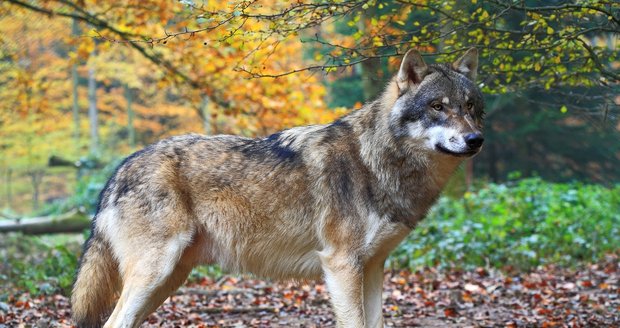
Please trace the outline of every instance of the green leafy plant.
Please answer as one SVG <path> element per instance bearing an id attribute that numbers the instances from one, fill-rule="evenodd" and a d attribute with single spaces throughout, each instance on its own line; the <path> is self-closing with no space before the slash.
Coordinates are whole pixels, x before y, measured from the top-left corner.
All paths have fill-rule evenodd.
<path id="1" fill-rule="evenodd" d="M 83 174 L 77 182 L 75 189 L 74 194 L 65 201 L 61 203 L 50 205 L 43 212 L 44 215 L 64 213 L 72 209 L 78 209 L 83 212 L 92 214 L 95 212 L 100 193 L 108 180 L 120 164 L 123 158 L 117 158 L 106 165 L 103 169 L 95 170 L 88 168 L 84 169 Z"/>
<path id="2" fill-rule="evenodd" d="M 1 266 L 0 283 L 13 286 L 27 291 L 32 294 L 50 294 L 58 292 L 69 295 L 77 265 L 76 249 L 79 245 L 75 243 L 58 244 L 51 246 L 43 242 L 37 237 L 29 237 L 16 234 L 7 236 L 2 244 L 5 257 Z"/>
<path id="3" fill-rule="evenodd" d="M 490 265 L 496 267 L 512 266 L 521 269 L 528 269 L 542 264 L 555 263 L 563 265 L 573 265 L 580 262 L 593 261 L 607 253 L 620 251 L 620 186 L 609 188 L 598 185 L 590 185 L 579 183 L 548 183 L 536 177 L 502 184 L 489 184 L 458 199 L 443 197 L 431 211 L 428 218 L 419 225 L 393 255 L 389 262 L 395 267 L 415 267 L 436 265 L 469 267 Z"/>

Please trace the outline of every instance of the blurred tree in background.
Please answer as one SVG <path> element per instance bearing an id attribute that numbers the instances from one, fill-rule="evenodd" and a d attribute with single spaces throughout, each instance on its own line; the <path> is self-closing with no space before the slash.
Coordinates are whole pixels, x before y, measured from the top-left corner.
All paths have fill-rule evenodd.
<path id="1" fill-rule="evenodd" d="M 74 168 L 47 168 L 51 154 L 66 158 L 82 166 L 90 160 L 106 163 L 165 136 L 191 132 L 261 135 L 299 124 L 325 123 L 375 97 L 390 78 L 405 50 L 417 47 L 435 62 L 448 62 L 470 47 L 477 47 L 482 54 L 478 80 L 487 97 L 487 140 L 484 151 L 466 168 L 465 174 L 502 182 L 510 172 L 519 171 L 525 176 L 539 175 L 549 180 L 582 180 L 607 183 L 620 181 L 619 67 L 620 7 L 615 1 L 572 1 L 426 0 L 372 1 L 350 0 L 314 2 L 262 1 L 254 0 L 227 2 L 182 0 L 173 2 L 147 1 L 110 2 L 53 0 L 49 1 L 8 0 L 0 4 L 0 176 L 0 208 L 11 208 L 23 213 L 35 209 L 40 202 L 66 198 L 75 190 Z"/>
<path id="2" fill-rule="evenodd" d="M 162 138 L 185 133 L 263 135 L 297 125 L 327 123 L 375 98 L 396 71 L 403 53 L 412 47 L 420 50 L 429 62 L 450 62 L 472 46 L 480 51 L 478 82 L 486 96 L 485 149 L 458 172 L 428 216 L 389 258 L 392 269 L 455 266 L 460 268 L 487 267 L 529 269 L 540 265 L 577 266 L 604 258 L 617 259 L 620 223 L 620 51 L 620 6 L 616 0 L 424 0 L 230 1 L 180 0 L 176 1 L 8 0 L 0 2 L 0 235 L 0 286 L 0 305 L 7 305 L 12 293 L 50 294 L 70 292 L 83 235 L 97 206 L 99 192 L 124 156 Z M 217 267 L 196 269 L 191 277 L 222 275 Z M 5 306 L 0 308 L 0 327 Z M 534 301 L 545 308 L 550 303 Z"/>

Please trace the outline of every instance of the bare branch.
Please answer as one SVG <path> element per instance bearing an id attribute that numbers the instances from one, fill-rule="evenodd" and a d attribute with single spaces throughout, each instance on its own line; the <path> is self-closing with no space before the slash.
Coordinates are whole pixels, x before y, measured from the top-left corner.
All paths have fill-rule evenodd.
<path id="1" fill-rule="evenodd" d="M 596 11 L 606 15 L 618 26 L 620 26 L 620 18 L 617 17 L 611 12 L 599 7 L 586 4 L 567 4 L 557 5 L 541 6 L 533 7 L 535 6 L 517 5 L 508 4 L 498 0 L 487 0 L 499 6 L 506 7 L 510 7 L 516 10 L 532 12 L 536 12 L 557 11 L 569 9 L 587 9 Z M 617 5 L 617 3 L 613 4 L 614 0 L 609 5 Z"/>
<path id="2" fill-rule="evenodd" d="M 588 52 L 589 56 L 589 57 L 594 63 L 602 74 L 610 78 L 614 81 L 616 82 L 620 82 L 620 75 L 616 73 L 609 71 L 600 61 L 599 57 L 593 49 L 588 43 L 583 40 L 579 38 L 576 38 L 581 44 L 584 49 Z"/>

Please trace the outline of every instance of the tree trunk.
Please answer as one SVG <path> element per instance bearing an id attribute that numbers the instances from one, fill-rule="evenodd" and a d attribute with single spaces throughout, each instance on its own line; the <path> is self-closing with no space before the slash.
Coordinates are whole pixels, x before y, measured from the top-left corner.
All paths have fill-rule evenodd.
<path id="1" fill-rule="evenodd" d="M 79 146 L 80 128 L 79 105 L 78 91 L 79 79 L 77 70 L 78 66 L 77 63 L 73 63 L 71 71 L 72 77 L 73 107 L 73 112 L 74 132 L 73 134 L 77 152 L 78 144 Z M 75 38 L 79 33 L 79 28 L 77 20 L 73 18 L 72 27 L 72 33 Z"/>
<path id="2" fill-rule="evenodd" d="M 474 177 L 474 160 L 475 159 L 471 158 L 465 161 L 464 174 L 465 178 L 466 190 L 471 190 L 471 187 L 473 183 Z"/>
<path id="3" fill-rule="evenodd" d="M 364 101 L 367 102 L 377 97 L 383 89 L 385 82 L 383 79 L 383 75 L 380 58 L 371 58 L 361 63 L 361 73 L 362 85 L 364 96 Z M 358 24 L 358 28 L 363 32 L 367 31 L 368 21 L 372 19 L 377 13 L 373 5 L 369 9 L 362 12 L 362 17 Z"/>
<path id="4" fill-rule="evenodd" d="M 209 97 L 207 95 L 203 95 L 203 100 L 201 104 L 201 110 L 200 108 L 203 118 L 203 124 L 204 130 L 206 135 L 210 135 L 212 131 L 211 130 L 211 118 L 209 108 L 208 108 L 210 101 Z"/>
<path id="5" fill-rule="evenodd" d="M 98 121 L 98 113 L 96 99 L 96 89 L 95 72 L 94 68 L 91 63 L 88 72 L 88 96 L 89 106 L 88 110 L 90 129 L 90 152 L 92 155 L 99 156 L 99 144 Z"/>
<path id="6" fill-rule="evenodd" d="M 20 232 L 24 234 L 32 234 L 36 235 L 40 234 L 57 233 L 70 233 L 81 232 L 90 227 L 91 221 L 91 216 L 74 210 L 72 211 L 61 215 L 44 217 L 17 219 L 16 220 L 0 221 L 0 233 L 15 232 Z"/>
<path id="7" fill-rule="evenodd" d="M 42 179 L 44 175 L 44 171 L 40 170 L 34 170 L 28 173 L 30 175 L 32 184 L 33 190 L 32 198 L 33 210 L 38 210 L 39 206 L 40 184 L 41 186 Z"/>
<path id="8" fill-rule="evenodd" d="M 7 208 L 10 209 L 12 208 L 12 169 L 9 167 L 6 172 L 6 192 Z"/>
<path id="9" fill-rule="evenodd" d="M 499 178 L 497 166 L 497 160 L 496 149 L 493 143 L 492 143 L 488 145 L 487 144 L 486 149 L 488 153 L 489 165 L 489 175 L 492 181 L 496 183 L 499 181 Z"/>
<path id="10" fill-rule="evenodd" d="M 383 82 L 381 78 L 381 63 L 379 58 L 373 58 L 362 62 L 361 66 L 363 90 L 364 94 L 364 100 L 367 102 L 372 100 L 378 96 L 381 92 L 383 87 Z"/>
<path id="11" fill-rule="evenodd" d="M 134 123 L 134 112 L 132 108 L 133 95 L 131 90 L 129 86 L 125 85 L 125 96 L 127 103 L 127 111 L 128 119 L 127 124 L 129 144 L 132 150 L 136 148 L 136 139 Z"/>

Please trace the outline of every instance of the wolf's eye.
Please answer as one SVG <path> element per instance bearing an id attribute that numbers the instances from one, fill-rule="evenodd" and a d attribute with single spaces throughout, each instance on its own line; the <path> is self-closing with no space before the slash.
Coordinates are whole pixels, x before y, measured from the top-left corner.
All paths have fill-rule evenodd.
<path id="1" fill-rule="evenodd" d="M 432 108 L 437 111 L 442 111 L 443 109 L 443 105 L 440 103 L 435 103 L 431 105 Z"/>
<path id="2" fill-rule="evenodd" d="M 466 104 L 467 111 L 468 110 L 472 110 L 474 106 L 473 103 L 470 102 Z"/>

